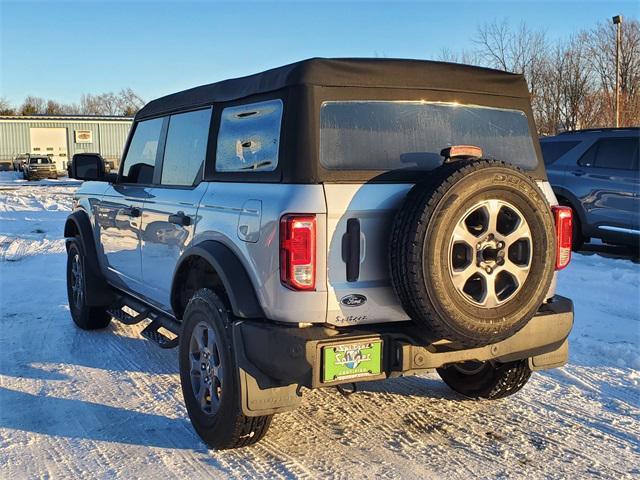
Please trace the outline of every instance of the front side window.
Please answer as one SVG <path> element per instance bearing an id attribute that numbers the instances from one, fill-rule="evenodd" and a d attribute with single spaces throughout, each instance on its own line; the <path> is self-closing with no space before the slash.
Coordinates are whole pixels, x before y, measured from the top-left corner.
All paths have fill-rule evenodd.
<path id="1" fill-rule="evenodd" d="M 206 155 L 212 109 L 207 109 L 171 115 L 168 128 L 162 167 L 161 183 L 165 185 L 190 186 L 194 185 L 200 178 Z"/>
<path id="2" fill-rule="evenodd" d="M 447 103 L 412 101 L 327 101 L 322 104 L 320 118 L 320 161 L 325 168 L 339 170 L 374 170 L 378 171 L 405 170 L 431 170 L 443 164 L 442 150 L 453 145 L 474 145 L 481 148 L 485 157 L 499 159 L 527 169 L 534 169 L 538 163 L 527 117 L 523 111 Z"/>
<path id="3" fill-rule="evenodd" d="M 638 169 L 639 142 L 637 138 L 611 138 L 600 140 L 589 149 L 581 159 L 580 164 L 584 166 L 593 166 L 599 168 L 604 168 L 630 170 Z"/>
<path id="4" fill-rule="evenodd" d="M 218 136 L 216 159 L 216 171 L 223 172 L 273 171 L 277 168 L 283 104 L 280 99 L 225 108 L 222 112 L 220 128 Z"/>
<path id="5" fill-rule="evenodd" d="M 156 156 L 163 123 L 162 117 L 150 120 L 142 121 L 137 124 L 125 158 L 122 173 L 124 182 L 128 183 L 151 184 L 153 181 Z"/>

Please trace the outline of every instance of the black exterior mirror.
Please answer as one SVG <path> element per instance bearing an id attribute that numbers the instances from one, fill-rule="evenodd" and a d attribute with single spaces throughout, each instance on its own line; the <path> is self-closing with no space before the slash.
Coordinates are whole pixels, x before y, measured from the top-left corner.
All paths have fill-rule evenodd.
<path id="1" fill-rule="evenodd" d="M 69 166 L 69 177 L 76 179 L 90 181 L 106 181 L 105 163 L 100 154 L 92 153 L 80 153 L 73 156 L 71 164 Z"/>

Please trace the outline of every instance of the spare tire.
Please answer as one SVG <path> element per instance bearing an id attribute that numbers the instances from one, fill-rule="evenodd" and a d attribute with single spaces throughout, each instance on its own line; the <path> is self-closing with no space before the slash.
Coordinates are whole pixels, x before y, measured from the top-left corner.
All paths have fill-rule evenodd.
<path id="1" fill-rule="evenodd" d="M 392 226 L 389 254 L 393 287 L 404 309 L 413 320 L 424 326 L 426 335 L 433 340 L 448 339 L 467 347 L 487 345 L 505 339 L 520 330 L 532 317 L 544 301 L 553 279 L 555 252 L 555 229 L 553 217 L 544 195 L 533 180 L 516 167 L 494 160 L 460 161 L 445 165 L 430 173 L 430 178 L 415 185 L 408 194 Z"/>

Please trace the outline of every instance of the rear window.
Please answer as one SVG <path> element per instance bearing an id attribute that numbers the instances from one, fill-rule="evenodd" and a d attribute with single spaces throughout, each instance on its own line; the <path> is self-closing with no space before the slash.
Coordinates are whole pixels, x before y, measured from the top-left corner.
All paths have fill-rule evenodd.
<path id="1" fill-rule="evenodd" d="M 521 111 L 460 104 L 402 101 L 354 101 L 340 102 L 328 101 L 321 106 L 320 162 L 326 169 L 387 171 L 394 170 L 430 170 L 442 165 L 441 150 L 452 145 L 473 145 L 481 147 L 485 157 L 503 160 L 529 170 L 534 169 L 538 163 L 526 115 Z"/>
<path id="2" fill-rule="evenodd" d="M 579 141 L 555 141 L 551 142 L 541 142 L 541 148 L 544 159 L 545 164 L 549 165 L 553 163 L 572 149 L 581 142 Z"/>

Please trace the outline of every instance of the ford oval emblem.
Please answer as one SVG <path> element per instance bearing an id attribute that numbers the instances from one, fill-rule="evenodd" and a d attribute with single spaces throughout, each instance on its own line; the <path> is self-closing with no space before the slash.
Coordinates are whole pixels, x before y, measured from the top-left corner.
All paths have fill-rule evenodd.
<path id="1" fill-rule="evenodd" d="M 358 294 L 351 294 L 345 296 L 341 298 L 340 303 L 345 306 L 350 307 L 356 307 L 361 306 L 366 303 L 367 299 L 364 295 Z"/>

